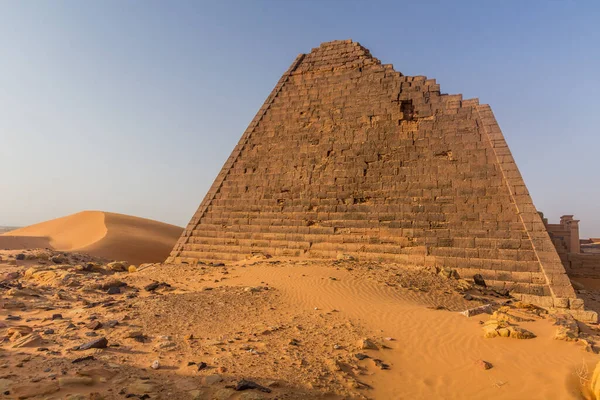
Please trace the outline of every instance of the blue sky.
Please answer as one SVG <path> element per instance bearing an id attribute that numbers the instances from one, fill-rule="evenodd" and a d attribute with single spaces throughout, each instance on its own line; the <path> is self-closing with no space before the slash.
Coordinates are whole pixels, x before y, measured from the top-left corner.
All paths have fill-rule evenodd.
<path id="1" fill-rule="evenodd" d="M 562 214 L 573 214 L 581 220 L 582 236 L 600 236 L 598 167 L 600 86 L 600 3 L 589 1 L 418 1 L 402 2 L 308 1 L 113 1 L 85 2 L 75 1 L 0 1 L 0 225 L 25 225 L 87 209 L 119 212 L 185 225 L 258 108 L 297 54 L 306 53 L 324 41 L 352 38 L 370 49 L 373 55 L 407 75 L 424 75 L 438 80 L 444 93 L 458 93 L 491 104 L 537 207 L 554 221 Z"/>

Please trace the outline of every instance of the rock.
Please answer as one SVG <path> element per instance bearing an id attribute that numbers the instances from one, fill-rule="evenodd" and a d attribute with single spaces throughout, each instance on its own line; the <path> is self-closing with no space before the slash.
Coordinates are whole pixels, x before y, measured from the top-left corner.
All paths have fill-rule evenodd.
<path id="1" fill-rule="evenodd" d="M 529 339 L 537 337 L 533 333 L 522 328 L 510 326 L 508 329 L 510 332 L 510 336 L 511 338 L 520 339 Z"/>
<path id="2" fill-rule="evenodd" d="M 573 316 L 569 314 L 554 314 L 549 317 L 554 320 L 554 325 L 556 325 L 557 329 L 555 333 L 554 339 L 558 340 L 571 341 L 579 341 L 580 331 L 579 327 Z"/>
<path id="3" fill-rule="evenodd" d="M 493 338 L 499 336 L 499 335 L 497 331 L 498 326 L 496 325 L 484 325 L 483 328 L 484 334 L 483 334 L 485 338 Z"/>
<path id="4" fill-rule="evenodd" d="M 71 361 L 73 364 L 85 361 L 88 361 L 95 360 L 95 359 L 93 355 L 87 355 L 89 356 L 80 357 L 75 359 Z"/>
<path id="5" fill-rule="evenodd" d="M 98 320 L 94 320 L 87 324 L 86 327 L 87 328 L 91 330 L 96 330 L 102 328 L 103 324 L 99 321 Z"/>
<path id="6" fill-rule="evenodd" d="M 500 337 L 510 337 L 510 330 L 506 328 L 500 328 L 496 330 L 496 331 Z"/>
<path id="7" fill-rule="evenodd" d="M 448 279 L 452 278 L 457 279 L 459 279 L 460 278 L 456 270 L 446 267 L 442 267 L 444 268 L 441 268 L 438 274 L 439 275 L 444 277 Z"/>
<path id="8" fill-rule="evenodd" d="M 221 375 L 217 374 L 211 374 L 213 375 L 209 375 L 204 378 L 204 383 L 208 385 L 212 385 L 223 381 L 223 379 Z"/>
<path id="9" fill-rule="evenodd" d="M 20 253 L 15 256 L 16 261 L 17 260 L 25 260 L 25 258 L 26 258 L 24 253 Z"/>
<path id="10" fill-rule="evenodd" d="M 63 319 L 63 318 L 62 314 L 53 314 L 52 316 L 52 320 L 58 320 Z"/>
<path id="11" fill-rule="evenodd" d="M 17 386 L 13 386 L 12 391 L 12 395 L 19 399 L 27 399 L 32 397 L 41 396 L 46 396 L 58 392 L 60 388 L 57 382 L 36 382 L 34 383 L 24 384 Z"/>
<path id="12" fill-rule="evenodd" d="M 191 400 L 203 400 L 206 398 L 203 396 L 203 392 L 199 390 L 192 390 L 188 392 L 189 395 Z"/>
<path id="13" fill-rule="evenodd" d="M 369 339 L 365 339 L 367 338 L 360 340 L 358 344 L 359 348 L 365 350 L 378 350 L 378 346 L 372 341 Z"/>
<path id="14" fill-rule="evenodd" d="M 104 337 L 103 337 L 96 339 L 78 346 L 78 350 L 85 350 L 95 348 L 101 349 L 106 348 L 108 344 L 108 340 Z"/>
<path id="15" fill-rule="evenodd" d="M 205 369 L 209 366 L 204 362 L 201 362 L 197 364 L 197 370 L 200 371 Z"/>
<path id="16" fill-rule="evenodd" d="M 50 262 L 51 261 L 56 264 L 62 264 L 66 262 L 67 262 L 67 258 L 61 255 L 55 255 L 50 258 Z"/>
<path id="17" fill-rule="evenodd" d="M 492 308 L 492 304 L 487 304 L 481 306 L 470 309 L 461 312 L 459 313 L 465 316 L 468 317 L 490 312 Z"/>
<path id="18" fill-rule="evenodd" d="M 14 348 L 33 347 L 39 347 L 43 344 L 43 340 L 39 334 L 35 333 L 31 333 L 31 334 L 24 336 L 20 338 L 15 341 L 12 347 Z"/>
<path id="19" fill-rule="evenodd" d="M 151 292 L 157 289 L 160 285 L 160 283 L 158 282 L 154 282 L 144 287 L 144 290 Z"/>
<path id="20" fill-rule="evenodd" d="M 361 353 L 356 353 L 354 356 L 359 360 L 363 360 L 369 358 L 369 356 L 365 354 Z"/>
<path id="21" fill-rule="evenodd" d="M 128 332 L 127 332 L 125 337 L 133 339 L 141 343 L 143 343 L 147 341 L 147 336 L 145 335 L 140 331 L 133 330 Z"/>
<path id="22" fill-rule="evenodd" d="M 486 370 L 490 369 L 494 366 L 492 364 L 486 361 L 482 360 L 477 360 L 475 363 L 476 366 L 481 369 Z"/>
<path id="23" fill-rule="evenodd" d="M 262 287 L 258 286 L 256 287 L 246 287 L 244 290 L 247 292 L 251 292 L 253 293 L 260 292 L 264 289 Z"/>
<path id="24" fill-rule="evenodd" d="M 256 389 L 263 392 L 268 393 L 272 391 L 271 389 L 260 385 L 255 382 L 243 379 L 236 384 L 235 389 L 236 391 L 240 391 L 252 389 Z"/>
<path id="25" fill-rule="evenodd" d="M 64 387 L 82 385 L 93 385 L 93 379 L 89 377 L 83 376 L 68 376 L 66 377 L 62 377 L 58 378 L 58 383 L 61 388 Z"/>
<path id="26" fill-rule="evenodd" d="M 31 334 L 34 330 L 30 327 L 25 325 L 16 325 L 18 326 L 14 326 L 7 329 L 6 334 L 10 339 L 12 341 L 13 341 L 23 336 Z"/>
<path id="27" fill-rule="evenodd" d="M 105 323 L 105 326 L 109 328 L 113 328 L 118 325 L 118 321 L 116 320 L 110 320 Z"/>
<path id="28" fill-rule="evenodd" d="M 137 270 L 136 266 L 132 265 L 131 264 L 128 268 L 128 272 L 130 273 L 134 273 L 138 271 Z"/>
<path id="29" fill-rule="evenodd" d="M 151 365 L 151 368 L 155 370 L 158 370 L 160 368 L 160 364 L 159 360 L 154 360 Z"/>
<path id="30" fill-rule="evenodd" d="M 336 256 L 337 260 L 352 261 L 357 259 L 351 255 L 343 253 L 338 253 Z"/>
<path id="31" fill-rule="evenodd" d="M 114 272 L 123 272 L 128 270 L 128 263 L 123 261 L 118 261 L 120 262 L 114 261 L 116 262 L 111 262 L 106 265 L 107 269 Z"/>
<path id="32" fill-rule="evenodd" d="M 473 280 L 475 284 L 483 287 L 487 287 L 486 283 L 482 275 L 480 274 L 476 274 L 473 276 Z"/>
<path id="33" fill-rule="evenodd" d="M 378 359 L 373 359 L 374 362 L 376 366 L 383 370 L 387 370 L 390 369 L 389 365 L 383 362 L 382 360 Z"/>
<path id="34" fill-rule="evenodd" d="M 128 285 L 124 282 L 113 278 L 108 280 L 101 284 L 99 288 L 103 290 L 107 290 L 111 288 L 112 287 L 124 287 Z"/>
<path id="35" fill-rule="evenodd" d="M 119 294 L 121 293 L 121 291 L 119 287 L 117 287 L 111 286 L 113 287 L 109 287 L 106 293 L 110 295 Z"/>
<path id="36" fill-rule="evenodd" d="M 133 383 L 127 387 L 126 392 L 129 394 L 141 394 L 152 393 L 152 392 L 156 391 L 156 386 L 150 382 L 146 380 L 138 380 Z"/>

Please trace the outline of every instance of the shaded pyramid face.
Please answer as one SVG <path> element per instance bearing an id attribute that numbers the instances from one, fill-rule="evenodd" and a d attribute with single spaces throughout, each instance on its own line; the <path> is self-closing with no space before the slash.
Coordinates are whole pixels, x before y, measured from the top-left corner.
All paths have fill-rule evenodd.
<path id="1" fill-rule="evenodd" d="M 461 277 L 470 278 L 479 272 L 491 286 L 508 288 L 525 299 L 546 306 L 581 309 L 583 304 L 575 295 L 554 247 L 536 210 L 489 106 L 454 95 L 442 95 L 436 81 L 420 76 L 408 77 L 381 63 L 359 44 L 351 41 L 326 42 L 308 54 L 299 56 L 280 80 L 240 140 L 171 254 L 167 262 L 227 261 L 243 259 L 254 253 L 267 253 L 275 256 L 335 258 L 341 253 L 362 260 L 384 261 L 401 264 L 432 265 L 456 269 Z"/>

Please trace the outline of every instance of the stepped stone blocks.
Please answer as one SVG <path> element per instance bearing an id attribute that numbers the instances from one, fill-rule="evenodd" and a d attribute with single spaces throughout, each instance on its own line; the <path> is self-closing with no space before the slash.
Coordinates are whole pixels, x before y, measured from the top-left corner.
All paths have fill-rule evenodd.
<path id="1" fill-rule="evenodd" d="M 479 105 L 476 99 L 464 100 L 461 95 L 441 95 L 439 83 L 423 76 L 406 76 L 375 58 L 360 44 L 348 40 L 324 43 L 307 54 L 299 55 L 282 77 L 243 135 L 173 250 L 167 262 L 186 263 L 240 260 L 253 253 L 267 253 L 277 256 L 323 258 L 335 258 L 340 252 L 362 260 L 456 268 L 461 276 L 469 278 L 478 272 L 493 286 L 510 289 L 515 295 L 544 306 L 568 309 L 582 318 L 593 319 L 576 297 L 542 221 L 536 210 L 491 110 L 488 105 Z"/>

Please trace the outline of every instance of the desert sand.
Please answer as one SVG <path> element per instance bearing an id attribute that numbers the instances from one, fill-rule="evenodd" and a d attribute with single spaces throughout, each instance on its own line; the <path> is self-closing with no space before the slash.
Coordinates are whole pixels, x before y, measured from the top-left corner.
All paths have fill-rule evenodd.
<path id="1" fill-rule="evenodd" d="M 97 257 L 113 260 L 123 260 L 133 264 L 163 261 L 169 254 L 183 229 L 173 225 L 147 219 L 114 213 L 95 211 L 84 211 L 75 214 L 22 228 L 0 235 L 0 249 L 24 249 L 49 248 L 60 251 L 81 252 Z"/>
<path id="2" fill-rule="evenodd" d="M 441 399 L 583 399 L 599 357 L 594 343 L 598 338 L 598 325 L 577 325 L 567 334 L 546 311 L 514 301 L 508 296 L 459 278 L 445 270 L 348 260 L 308 261 L 256 257 L 230 264 L 171 265 L 153 264 L 121 272 L 87 255 L 74 253 L 53 264 L 51 251 L 29 250 L 24 260 L 15 260 L 16 251 L 3 251 L 0 320 L 0 386 L 8 398 L 99 399 L 145 398 L 156 399 Z M 506 326 L 535 334 L 534 338 L 484 337 L 485 325 L 504 318 Z M 489 312 L 468 317 L 459 312 L 492 303 Z M 83 343 L 106 338 L 100 348 L 78 349 Z M 599 299 L 600 290 L 590 284 L 586 296 Z M 242 391 L 244 378 L 261 386 Z M 485 370 L 483 360 L 493 367 Z"/>

